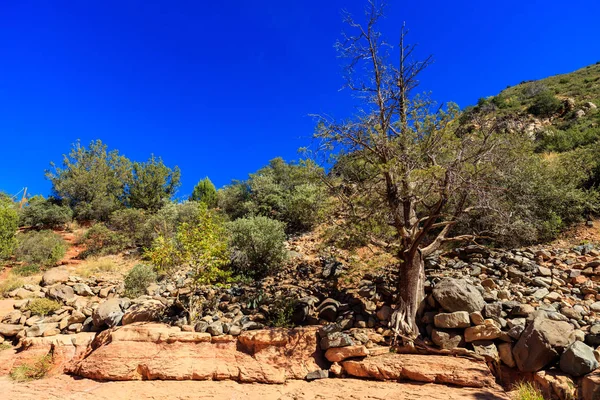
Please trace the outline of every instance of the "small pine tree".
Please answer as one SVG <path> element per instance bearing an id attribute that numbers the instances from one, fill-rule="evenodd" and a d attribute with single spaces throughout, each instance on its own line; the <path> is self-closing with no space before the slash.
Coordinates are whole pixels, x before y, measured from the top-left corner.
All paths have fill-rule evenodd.
<path id="1" fill-rule="evenodd" d="M 190 201 L 196 201 L 204 203 L 208 208 L 212 208 L 216 207 L 217 203 L 217 192 L 216 188 L 209 178 L 207 177 L 197 183 L 197 185 L 194 188 L 191 196 L 190 197 Z"/>

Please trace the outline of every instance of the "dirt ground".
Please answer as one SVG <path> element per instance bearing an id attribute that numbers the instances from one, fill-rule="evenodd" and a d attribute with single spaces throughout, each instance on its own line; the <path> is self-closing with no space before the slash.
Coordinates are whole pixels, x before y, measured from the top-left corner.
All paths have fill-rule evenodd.
<path id="1" fill-rule="evenodd" d="M 284 385 L 242 384 L 230 381 L 155 381 L 101 382 L 85 379 L 78 379 L 64 375 L 41 380 L 17 384 L 6 377 L 0 378 L 0 397 L 4 400 L 80 400 L 92 399 L 96 400 L 165 399 L 189 400 L 196 399 L 264 400 L 361 399 L 400 400 L 415 400 L 420 399 L 443 400 L 471 399 L 476 400 L 509 400 L 506 394 L 489 390 L 458 388 L 432 384 L 420 384 L 366 381 L 354 379 L 328 379 L 311 382 L 301 381 L 291 381 Z"/>

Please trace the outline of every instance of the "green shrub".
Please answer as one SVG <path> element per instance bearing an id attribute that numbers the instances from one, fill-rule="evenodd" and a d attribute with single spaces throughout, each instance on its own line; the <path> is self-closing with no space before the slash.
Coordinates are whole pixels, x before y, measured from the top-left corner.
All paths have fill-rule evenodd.
<path id="1" fill-rule="evenodd" d="M 66 244 L 61 236 L 51 231 L 33 231 L 23 234 L 18 237 L 18 245 L 15 254 L 19 260 L 32 264 L 37 264 L 45 266 L 50 266 L 54 265 L 65 255 L 66 249 Z"/>
<path id="2" fill-rule="evenodd" d="M 180 184 L 180 171 L 178 167 L 170 168 L 165 165 L 162 160 L 152 155 L 146 163 L 134 162 L 132 166 L 132 179 L 130 184 L 127 188 L 127 202 L 130 207 L 152 211 L 156 211 L 166 204 L 174 195 Z"/>
<path id="3" fill-rule="evenodd" d="M 166 239 L 171 239 L 176 235 L 177 229 L 182 223 L 193 223 L 197 220 L 199 213 L 199 202 L 188 201 L 179 204 L 173 203 L 168 203 L 157 212 L 149 217 L 143 227 L 143 233 L 140 244 L 142 248 L 147 249 L 151 247 L 156 239 L 161 236 Z"/>
<path id="4" fill-rule="evenodd" d="M 528 112 L 536 116 L 545 117 L 549 117 L 561 111 L 562 106 L 561 102 L 554 94 L 547 90 L 546 90 L 534 95 L 533 102 L 528 109 Z"/>
<path id="5" fill-rule="evenodd" d="M 0 261 L 9 258 L 13 253 L 16 241 L 15 242 L 15 237 L 18 226 L 19 217 L 13 203 L 8 197 L 0 192 Z"/>
<path id="6" fill-rule="evenodd" d="M 10 373 L 10 377 L 14 380 L 20 382 L 41 379 L 47 375 L 51 368 L 53 360 L 52 359 L 52 354 L 48 354 L 30 363 L 25 363 L 13 368 Z"/>
<path id="7" fill-rule="evenodd" d="M 232 257 L 232 263 L 239 273 L 254 277 L 262 277 L 272 272 L 280 266 L 287 258 L 287 251 L 285 247 L 285 243 L 286 237 L 284 229 L 284 223 L 261 216 L 256 217 L 242 218 L 229 223 L 228 228 L 230 235 L 229 241 Z"/>
<path id="8" fill-rule="evenodd" d="M 36 264 L 26 264 L 18 266 L 17 266 L 12 269 L 11 272 L 16 275 L 27 277 L 28 276 L 34 275 L 41 272 L 41 268 L 40 265 Z"/>
<path id="9" fill-rule="evenodd" d="M 325 189 L 319 178 L 322 171 L 309 161 L 298 163 L 286 163 L 282 158 L 277 158 L 270 161 L 268 166 L 262 168 L 255 173 L 251 174 L 247 181 L 237 181 L 225 187 L 219 191 L 219 207 L 233 220 L 239 218 L 260 215 L 284 222 L 288 233 L 296 233 L 310 230 L 320 221 L 327 196 Z"/>
<path id="10" fill-rule="evenodd" d="M 229 263 L 226 235 L 223 221 L 216 212 L 209 210 L 204 203 L 199 203 L 198 209 L 199 213 L 195 223 L 184 222 L 180 225 L 174 238 L 158 237 L 153 246 L 146 254 L 158 271 L 162 273 L 168 273 L 170 269 L 177 267 L 185 267 L 190 269 L 193 275 L 195 283 L 204 284 L 223 283 L 230 282 L 231 274 L 227 267 Z"/>
<path id="11" fill-rule="evenodd" d="M 217 203 L 217 191 L 214 185 L 207 176 L 206 178 L 198 182 L 194 188 L 191 196 L 190 197 L 190 201 L 195 201 L 202 202 L 206 204 L 208 208 L 212 208 L 216 207 Z"/>
<path id="12" fill-rule="evenodd" d="M 60 204 L 57 200 L 53 198 L 45 199 L 41 196 L 35 196 L 30 198 L 27 206 L 23 208 L 20 218 L 20 226 L 30 226 L 36 228 L 50 229 L 63 227 L 71 221 L 73 216 L 72 210 L 68 206 Z"/>
<path id="13" fill-rule="evenodd" d="M 30 300 L 25 308 L 35 315 L 45 316 L 50 314 L 60 309 L 62 306 L 59 302 L 45 298 L 35 298 L 37 299 Z"/>
<path id="14" fill-rule="evenodd" d="M 155 282 L 157 277 L 153 267 L 142 264 L 136 264 L 129 272 L 125 278 L 124 282 L 125 288 L 125 292 L 128 297 L 134 298 L 146 293 L 146 288 L 151 284 Z"/>
<path id="15" fill-rule="evenodd" d="M 82 254 L 84 257 L 106 255 L 113 254 L 117 254 L 127 248 L 129 244 L 129 240 L 124 234 L 110 230 L 102 223 L 96 223 L 85 233 L 80 243 L 86 247 Z"/>
<path id="16" fill-rule="evenodd" d="M 293 327 L 293 323 L 292 319 L 295 307 L 296 307 L 297 301 L 296 299 L 288 297 L 278 298 L 272 302 L 269 313 L 268 318 L 268 325 L 275 327 Z"/>
<path id="17" fill-rule="evenodd" d="M 146 233 L 146 215 L 144 210 L 132 208 L 130 209 L 117 210 L 110 215 L 107 227 L 121 234 L 127 238 L 129 247 L 134 247 L 143 245 Z"/>

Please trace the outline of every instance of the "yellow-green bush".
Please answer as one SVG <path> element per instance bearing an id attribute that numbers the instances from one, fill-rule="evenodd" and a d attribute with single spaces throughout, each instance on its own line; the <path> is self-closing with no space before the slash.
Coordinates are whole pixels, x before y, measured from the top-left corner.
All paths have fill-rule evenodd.
<path id="1" fill-rule="evenodd" d="M 59 302 L 45 298 L 39 298 L 30 300 L 25 309 L 31 311 L 32 314 L 36 315 L 45 316 L 50 314 L 56 311 L 62 307 L 62 306 Z"/>

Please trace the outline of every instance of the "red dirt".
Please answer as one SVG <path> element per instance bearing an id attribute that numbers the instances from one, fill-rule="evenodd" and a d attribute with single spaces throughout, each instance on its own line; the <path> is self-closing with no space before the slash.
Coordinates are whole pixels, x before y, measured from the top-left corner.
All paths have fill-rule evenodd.
<path id="1" fill-rule="evenodd" d="M 487 400 L 509 400 L 505 393 L 482 389 L 457 388 L 433 384 L 422 385 L 406 383 L 363 381 L 356 379 L 329 379 L 312 382 L 300 381 L 291 381 L 283 385 L 241 384 L 230 381 L 150 381 L 100 382 L 61 375 L 56 377 L 24 383 L 16 383 L 7 378 L 0 378 L 0 392 L 5 399 L 34 400 L 62 400 L 72 399 L 83 400 L 172 399 L 188 400 L 197 399 L 236 399 L 263 400 L 356 399 L 407 400 L 427 399 L 434 400 L 456 400 L 460 399 Z"/>

